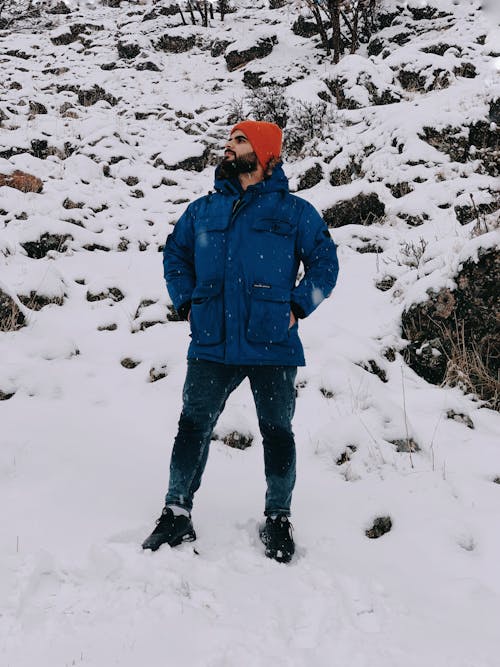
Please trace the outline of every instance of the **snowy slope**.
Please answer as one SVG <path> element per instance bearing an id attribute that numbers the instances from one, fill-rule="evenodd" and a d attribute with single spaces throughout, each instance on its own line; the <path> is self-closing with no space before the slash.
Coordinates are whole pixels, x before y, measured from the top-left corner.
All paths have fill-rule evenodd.
<path id="1" fill-rule="evenodd" d="M 3 509 L 0 556 L 0 661 L 11 667 L 83 665 L 231 667 L 324 667 L 495 667 L 498 663 L 500 465 L 498 416 L 458 389 L 430 386 L 403 363 L 400 318 L 405 306 L 426 298 L 426 289 L 450 285 L 462 261 L 497 243 L 497 231 L 476 235 L 473 221 L 461 226 L 453 210 L 458 201 L 491 201 L 499 182 L 471 159 L 461 163 L 422 140 L 423 128 L 465 127 L 487 117 L 489 102 L 498 96 L 498 27 L 473 1 L 434 0 L 431 4 L 448 15 L 437 22 L 415 21 L 404 7 L 400 23 L 380 33 L 388 52 L 368 58 L 366 48 L 334 65 L 318 58 L 315 42 L 294 35 L 295 3 L 270 11 L 265 3 L 235 3 L 238 10 L 210 27 L 177 26 L 178 16 L 142 21 L 152 6 L 122 3 L 120 9 L 93 5 L 50 17 L 51 29 L 37 33 L 24 26 L 0 34 L 1 85 L 0 174 L 22 169 L 43 179 L 41 195 L 0 187 L 0 287 L 22 300 L 29 326 L 0 335 L 0 390 L 12 398 L 0 402 L 0 502 Z M 385 206 L 384 221 L 370 226 L 348 225 L 331 231 L 339 247 L 341 271 L 336 291 L 301 328 L 308 365 L 299 370 L 295 429 L 298 453 L 298 478 L 293 508 L 297 556 L 288 567 L 266 560 L 256 534 L 263 506 L 264 482 L 260 437 L 249 388 L 245 383 L 232 395 L 218 425 L 205 477 L 192 514 L 199 540 L 193 545 L 144 554 L 139 546 L 161 510 L 180 405 L 188 336 L 188 323 L 171 321 L 159 249 L 188 201 L 209 191 L 234 104 L 249 93 L 242 83 L 245 70 L 264 72 L 268 80 L 294 79 L 285 87 L 288 97 L 316 103 L 338 77 L 355 108 L 340 108 L 331 96 L 332 124 L 284 166 L 294 189 L 306 169 L 319 162 L 326 177 L 314 187 L 298 192 L 323 211 L 362 192 L 376 193 Z M 228 73 L 223 54 L 211 56 L 214 39 L 243 47 L 273 35 L 278 40 L 269 56 Z M 172 55 L 154 47 L 164 33 L 196 38 L 191 50 Z M 226 447 L 221 438 L 235 430 L 255 437 L 252 446 L 243 451 Z M 392 529 L 377 540 L 364 535 L 377 517 L 391 517 Z M 57 240 L 41 258 L 30 257 L 27 248 L 46 233 Z M 366 79 L 402 101 L 374 106 Z M 421 75 L 421 90 L 404 89 L 398 77 L 402 69 Z M 76 24 L 91 24 L 70 44 L 53 44 Z M 349 182 L 331 185 L 331 173 L 358 163 Z M 136 58 L 119 58 L 117 42 L 139 45 Z M 101 86 L 108 98 L 85 107 L 93 85 Z M 435 68 L 448 72 L 448 87 L 434 86 Z M 441 56 L 421 50 L 444 43 L 455 46 Z M 466 63 L 475 66 L 473 79 L 454 73 Z M 34 311 L 34 293 L 55 301 Z M 388 275 L 397 280 L 383 293 L 375 284 Z M 407 251 L 424 240 L 426 248 L 417 260 Z M 412 35 L 404 45 L 390 40 L 404 29 Z M 392 195 L 403 181 L 414 189 L 401 197 Z M 411 437 L 419 451 L 400 451 Z M 143 62 L 153 62 L 159 71 L 136 68 Z M 47 113 L 38 113 L 31 102 L 45 105 Z"/>

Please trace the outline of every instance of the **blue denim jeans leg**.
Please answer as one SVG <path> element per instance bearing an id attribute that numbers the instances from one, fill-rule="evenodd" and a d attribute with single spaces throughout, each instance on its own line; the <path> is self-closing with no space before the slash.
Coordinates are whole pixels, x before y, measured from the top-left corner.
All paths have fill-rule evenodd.
<path id="1" fill-rule="evenodd" d="M 295 407 L 295 387 L 296 367 L 282 366 L 246 366 L 226 365 L 203 360 L 188 360 L 188 368 L 183 391 L 183 407 L 171 457 L 169 489 L 166 498 L 166 504 L 174 504 L 191 511 L 194 495 L 199 487 L 208 457 L 211 434 L 229 396 L 245 377 L 249 378 L 263 440 L 265 469 L 267 485 L 265 515 L 280 513 L 290 514 L 291 499 L 295 481 L 295 444 L 291 424 Z"/>

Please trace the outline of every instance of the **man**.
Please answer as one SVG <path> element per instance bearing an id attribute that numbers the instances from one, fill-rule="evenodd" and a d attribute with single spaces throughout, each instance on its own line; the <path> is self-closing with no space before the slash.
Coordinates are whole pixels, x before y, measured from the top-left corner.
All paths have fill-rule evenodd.
<path id="1" fill-rule="evenodd" d="M 244 120 L 234 127 L 226 144 L 224 158 L 215 173 L 215 192 L 194 201 L 179 220 L 167 240 L 164 252 L 164 272 L 169 294 L 179 315 L 190 322 L 192 340 L 188 352 L 188 367 L 183 393 L 183 407 L 171 457 L 169 485 L 165 507 L 154 531 L 143 543 L 143 549 L 157 550 L 163 542 L 173 546 L 197 538 L 190 518 L 194 495 L 199 487 L 207 459 L 212 431 L 229 395 L 248 376 L 254 398 L 263 442 L 267 489 L 265 501 L 266 522 L 259 531 L 268 557 L 287 563 L 295 551 L 289 516 L 295 477 L 295 446 L 291 423 L 295 406 L 295 381 L 297 366 L 305 364 L 303 350 L 298 334 L 298 319 L 308 316 L 334 288 L 338 272 L 336 248 L 321 217 L 309 203 L 289 193 L 288 184 L 280 163 L 282 132 L 276 124 Z M 300 261 L 304 267 L 304 276 L 296 286 Z"/>

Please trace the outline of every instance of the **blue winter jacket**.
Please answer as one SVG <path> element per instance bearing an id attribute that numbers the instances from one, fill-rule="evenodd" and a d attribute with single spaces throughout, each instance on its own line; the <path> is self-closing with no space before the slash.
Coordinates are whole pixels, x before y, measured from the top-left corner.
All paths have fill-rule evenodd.
<path id="1" fill-rule="evenodd" d="M 322 218 L 308 202 L 289 193 L 287 179 L 279 163 L 269 178 L 243 191 L 237 179 L 221 179 L 216 169 L 215 191 L 191 203 L 168 237 L 164 251 L 164 274 L 174 307 L 185 317 L 190 307 L 191 342 L 187 357 L 235 365 L 305 365 L 304 354 L 298 334 L 298 323 L 289 329 L 290 309 L 299 317 L 306 317 L 330 294 L 335 285 L 338 273 L 336 247 Z M 304 268 L 304 276 L 296 284 L 300 261 Z"/>

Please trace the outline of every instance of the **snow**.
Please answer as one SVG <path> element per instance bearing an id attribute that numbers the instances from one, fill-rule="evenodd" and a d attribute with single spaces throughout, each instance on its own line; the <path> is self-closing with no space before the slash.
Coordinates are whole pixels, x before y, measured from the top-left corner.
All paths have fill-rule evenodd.
<path id="1" fill-rule="evenodd" d="M 180 15 L 141 22 L 152 6 L 123 3 L 119 9 L 74 3 L 70 17 L 52 15 L 52 30 L 34 34 L 26 25 L 0 34 L 2 53 L 16 49 L 32 56 L 28 60 L 2 54 L 3 120 L 0 133 L 0 174 L 22 169 L 43 179 L 41 195 L 0 187 L 0 288 L 13 296 L 28 320 L 27 328 L 0 334 L 0 391 L 13 397 L 0 402 L 0 504 L 4 508 L 0 541 L 0 662 L 11 667 L 178 665 L 188 667 L 332 667 L 497 667 L 498 659 L 499 556 L 499 416 L 457 388 L 430 386 L 402 361 L 401 312 L 443 286 L 453 287 L 459 266 L 498 244 L 498 230 L 475 233 L 475 221 L 460 226 L 453 207 L 490 202 L 498 193 L 498 180 L 478 170 L 478 161 L 457 162 L 422 139 L 423 128 L 464 127 L 487 117 L 489 102 L 499 96 L 497 57 L 498 30 L 474 1 L 432 0 L 432 5 L 451 14 L 453 20 L 411 22 L 407 8 L 384 36 L 415 30 L 407 45 L 389 42 L 389 55 L 367 57 L 364 47 L 335 66 L 319 57 L 313 41 L 295 36 L 290 29 L 296 11 L 293 3 L 272 12 L 265 3 L 238 3 L 237 11 L 209 27 L 178 27 Z M 360 193 L 376 193 L 386 206 L 386 220 L 368 227 L 350 225 L 331 231 L 339 247 L 340 277 L 332 296 L 299 326 L 308 364 L 298 370 L 296 417 L 298 476 L 292 515 L 298 552 L 288 567 L 266 559 L 257 535 L 265 493 L 261 441 L 250 388 L 246 382 L 232 394 L 217 425 L 208 464 L 193 514 L 197 542 L 152 554 L 140 548 L 160 512 L 168 479 L 169 457 L 180 411 L 190 325 L 167 320 L 171 303 L 163 283 L 161 246 L 188 202 L 212 189 L 214 168 L 228 132 L 231 99 L 244 99 L 243 68 L 228 74 L 223 57 L 212 58 L 209 45 L 215 37 L 233 42 L 227 49 L 253 44 L 262 35 L 277 35 L 278 43 L 267 58 L 248 64 L 268 80 L 296 79 L 285 90 L 287 98 L 317 103 L 335 76 L 347 78 L 345 90 L 362 108 L 338 109 L 334 98 L 328 105 L 334 124 L 309 144 L 304 155 L 284 161 L 293 189 L 306 169 L 320 163 L 326 176 L 316 187 L 296 193 L 322 210 Z M 403 66 L 426 72 L 435 66 L 451 72 L 451 85 L 444 90 L 403 91 L 396 76 Z M 66 249 L 35 260 L 19 245 L 46 233 L 71 235 Z M 87 30 L 91 45 L 54 46 L 49 39 L 89 19 L 104 30 Z M 169 55 L 152 47 L 164 33 L 197 36 L 190 52 Z M 119 101 L 82 107 L 70 86 L 89 90 L 96 82 Z M 363 81 L 402 95 L 398 104 L 373 106 Z M 352 160 L 361 165 L 352 182 L 334 187 L 328 183 L 330 171 L 348 166 Z M 34 292 L 64 301 L 31 311 L 16 297 Z M 199 173 L 173 168 L 186 158 L 201 156 L 210 147 L 209 165 Z M 391 516 L 392 530 L 376 540 L 364 535 L 377 517 Z M 255 438 L 245 451 L 228 448 L 221 439 L 234 431 Z M 139 43 L 142 53 L 131 62 L 117 58 L 117 41 Z M 31 141 L 43 139 L 55 150 L 45 160 L 29 153 Z M 466 61 L 476 66 L 477 78 L 456 77 L 452 68 Z M 387 186 L 410 182 L 414 191 L 395 199 Z M 393 442 L 412 438 L 421 450 L 399 453 Z M 134 65 L 148 56 L 162 72 L 137 71 Z M 444 42 L 453 46 L 441 57 L 420 50 Z M 388 274 L 397 280 L 383 293 L 374 284 Z M 30 114 L 28 101 L 45 103 L 48 114 Z M 386 383 L 367 369 L 371 360 L 386 374 Z M 410 227 L 403 216 L 422 216 L 422 225 Z M 468 416 L 474 428 L 449 417 L 449 413 Z M 380 246 L 380 252 L 357 252 L 368 242 Z M 57 76 L 44 70 L 59 66 L 70 68 Z M 116 62 L 113 71 L 101 70 L 100 64 Z M 128 358 L 138 363 L 133 369 L 121 365 Z M 82 208 L 63 208 L 67 198 Z M 167 375 L 153 383 L 153 370 Z M 94 244 L 110 250 L 85 250 Z"/>

